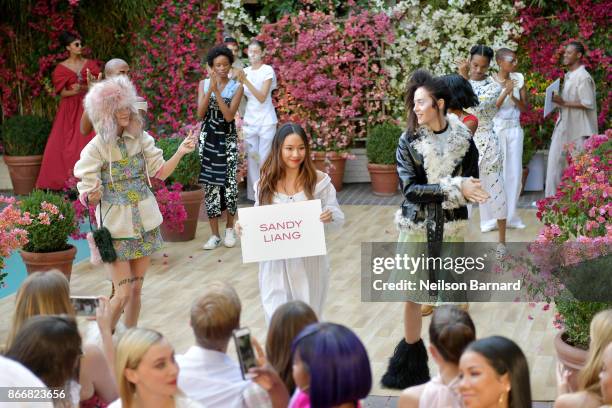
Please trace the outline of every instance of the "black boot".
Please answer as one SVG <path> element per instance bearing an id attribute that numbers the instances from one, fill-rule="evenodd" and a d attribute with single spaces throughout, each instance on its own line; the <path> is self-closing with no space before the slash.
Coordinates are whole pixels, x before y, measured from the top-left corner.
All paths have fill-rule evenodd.
<path id="1" fill-rule="evenodd" d="M 393 356 L 390 358 L 388 367 L 386 372 L 383 376 L 381 382 L 384 387 L 394 389 L 403 389 L 412 386 L 422 384 L 430 380 L 429 370 L 427 364 L 428 358 L 427 351 L 421 338 L 415 344 L 408 344 L 403 338 L 396 347 Z"/>

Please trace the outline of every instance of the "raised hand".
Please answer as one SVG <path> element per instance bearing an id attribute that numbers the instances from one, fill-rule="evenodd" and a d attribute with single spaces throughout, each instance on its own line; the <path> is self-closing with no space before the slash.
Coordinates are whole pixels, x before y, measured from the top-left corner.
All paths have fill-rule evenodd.
<path id="1" fill-rule="evenodd" d="M 179 145 L 178 151 L 181 155 L 185 155 L 194 151 L 197 144 L 197 139 L 196 132 L 195 130 L 191 130 L 188 135 L 183 141 L 180 146 Z"/>
<path id="2" fill-rule="evenodd" d="M 469 72 L 469 61 L 470 60 L 461 58 L 461 59 L 456 60 L 457 69 L 460 75 L 464 77 L 464 78 L 468 78 Z"/>

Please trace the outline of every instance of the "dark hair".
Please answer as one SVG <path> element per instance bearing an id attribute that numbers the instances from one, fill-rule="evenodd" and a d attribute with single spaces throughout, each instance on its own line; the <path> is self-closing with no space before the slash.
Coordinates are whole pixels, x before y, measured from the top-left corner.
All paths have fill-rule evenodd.
<path id="1" fill-rule="evenodd" d="M 238 45 L 238 44 L 237 40 L 233 37 L 225 37 L 223 41 L 224 44 L 234 44 Z"/>
<path id="2" fill-rule="evenodd" d="M 81 38 L 77 35 L 73 33 L 67 31 L 63 31 L 59 36 L 59 41 L 61 46 L 64 47 L 68 46 L 73 42 L 80 39 Z"/>
<path id="3" fill-rule="evenodd" d="M 586 52 L 584 45 L 581 42 L 577 41 L 572 41 L 568 43 L 567 46 L 573 46 L 576 50 L 577 52 L 581 53 L 582 56 L 585 56 L 585 52 Z"/>
<path id="4" fill-rule="evenodd" d="M 451 98 L 448 102 L 447 108 L 461 110 L 474 107 L 479 104 L 479 100 L 468 80 L 467 80 L 458 74 L 449 74 L 441 77 L 448 87 L 451 94 Z"/>
<path id="5" fill-rule="evenodd" d="M 68 380 L 76 378 L 77 369 L 81 353 L 81 339 L 75 319 L 66 315 L 46 315 L 44 316 L 34 316 L 27 320 L 17 334 L 14 341 L 5 356 L 19 362 L 31 371 L 44 382 L 46 386 L 52 388 L 63 387 Z"/>
<path id="6" fill-rule="evenodd" d="M 224 45 L 217 45 L 210 49 L 207 55 L 207 64 L 212 67 L 215 59 L 220 56 L 224 56 L 228 58 L 230 65 L 234 63 L 234 56 L 232 52 L 229 48 Z"/>
<path id="7" fill-rule="evenodd" d="M 498 61 L 502 58 L 508 55 L 512 55 L 516 54 L 514 51 L 508 48 L 499 48 L 495 53 L 495 57 L 497 62 Z"/>
<path id="8" fill-rule="evenodd" d="M 491 366 L 500 376 L 508 373 L 510 381 L 511 387 L 508 404 L 510 408 L 530 408 L 532 405 L 528 364 L 524 354 L 518 345 L 511 340 L 501 336 L 492 336 L 475 341 L 467 347 L 466 351 L 476 352 L 486 358 Z"/>
<path id="9" fill-rule="evenodd" d="M 476 330 L 473 322 L 468 313 L 455 306 L 446 305 L 435 309 L 429 328 L 429 335 L 431 343 L 435 346 L 442 358 L 446 361 L 454 364 L 458 364 L 461 355 L 465 349 L 476 337 Z"/>
<path id="10" fill-rule="evenodd" d="M 368 396 L 372 386 L 372 375 L 368 355 L 364 346 L 357 336 L 349 329 L 342 325 L 331 323 L 318 323 L 307 326 L 294 340 L 292 346 L 292 357 L 297 351 L 300 359 L 307 369 L 310 375 L 310 386 L 309 391 L 311 407 L 327 408 L 349 402 L 356 402 Z"/>
<path id="11" fill-rule="evenodd" d="M 305 195 L 309 199 L 313 199 L 314 195 L 314 191 L 317 183 L 317 173 L 311 157 L 310 150 L 309 141 L 303 128 L 298 123 L 288 122 L 279 127 L 273 139 L 270 152 L 261 167 L 258 188 L 258 197 L 260 205 L 271 204 L 276 190 L 277 183 L 285 177 L 285 165 L 282 159 L 282 146 L 287 136 L 293 134 L 297 134 L 302 140 L 305 146 L 305 157 L 300 167 L 298 175 L 297 183 L 303 186 Z"/>
<path id="12" fill-rule="evenodd" d="M 254 44 L 260 47 L 260 48 L 263 52 L 265 49 L 265 43 L 261 41 L 254 38 L 250 41 L 249 46 Z"/>
<path id="13" fill-rule="evenodd" d="M 415 134 L 418 124 L 416 116 L 413 110 L 414 106 L 414 94 L 421 87 L 425 88 L 432 98 L 434 109 L 438 110 L 437 100 L 444 99 L 444 105 L 443 114 L 446 115 L 449 103 L 451 100 L 451 94 L 447 85 L 441 78 L 433 78 L 429 72 L 422 69 L 418 69 L 413 73 L 407 86 L 405 102 L 406 102 L 406 110 L 408 115 L 407 122 L 407 130 L 406 135 L 412 138 Z"/>
<path id="14" fill-rule="evenodd" d="M 266 341 L 266 356 L 268 360 L 278 373 L 280 377 L 286 385 L 290 395 L 295 391 L 295 384 L 292 375 L 291 346 L 295 337 L 307 326 L 318 321 L 316 314 L 309 305 L 301 301 L 290 301 L 278 307 L 275 311 L 270 321 Z"/>
<path id="15" fill-rule="evenodd" d="M 494 52 L 493 49 L 485 45 L 480 44 L 473 46 L 470 50 L 470 59 L 475 55 L 480 55 L 486 57 L 490 63 L 494 56 Z"/>

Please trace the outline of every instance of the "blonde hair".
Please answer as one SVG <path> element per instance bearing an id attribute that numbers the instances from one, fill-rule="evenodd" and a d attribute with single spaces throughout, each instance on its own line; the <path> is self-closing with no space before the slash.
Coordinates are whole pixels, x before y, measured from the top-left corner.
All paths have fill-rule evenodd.
<path id="1" fill-rule="evenodd" d="M 142 328 L 131 328 L 122 336 L 117 346 L 115 360 L 115 367 L 117 383 L 123 408 L 131 408 L 136 390 L 135 385 L 128 380 L 125 374 L 125 369 L 137 369 L 145 353 L 154 345 L 160 342 L 163 338 L 162 334 L 154 330 Z"/>
<path id="2" fill-rule="evenodd" d="M 599 377 L 603 364 L 603 354 L 606 347 L 612 340 L 612 308 L 598 312 L 593 318 L 590 325 L 590 339 L 589 352 L 586 364 L 580 371 L 578 377 L 578 385 L 580 390 L 585 390 L 601 396 L 601 391 L 599 385 Z"/>
<path id="3" fill-rule="evenodd" d="M 191 314 L 190 321 L 198 344 L 203 347 L 209 349 L 220 350 L 225 348 L 233 330 L 239 328 L 240 321 L 241 305 L 240 300 L 235 290 L 229 284 L 218 281 L 208 285 L 205 291 L 199 298 L 195 300 L 191 308 Z"/>
<path id="4" fill-rule="evenodd" d="M 74 310 L 70 300 L 69 291 L 69 283 L 64 274 L 56 270 L 45 272 L 35 272 L 28 276 L 19 289 L 16 298 L 15 310 L 11 330 L 7 340 L 6 349 L 10 348 L 16 335 L 25 322 L 32 316 L 43 315 L 55 315 L 66 314 L 74 317 Z"/>

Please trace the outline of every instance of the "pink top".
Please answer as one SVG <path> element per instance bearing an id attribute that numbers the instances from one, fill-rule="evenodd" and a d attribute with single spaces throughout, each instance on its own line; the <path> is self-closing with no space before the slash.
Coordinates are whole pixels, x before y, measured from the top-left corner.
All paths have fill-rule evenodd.
<path id="1" fill-rule="evenodd" d="M 310 402 L 309 395 L 303 392 L 298 388 L 297 388 L 289 404 L 289 408 L 311 408 Z M 358 400 L 357 404 L 357 408 L 362 408 L 361 404 Z"/>
<path id="2" fill-rule="evenodd" d="M 456 387 L 460 379 L 457 377 L 447 385 L 443 383 L 440 375 L 437 375 L 426 384 L 419 400 L 419 408 L 462 408 L 463 406 L 460 395 L 456 392 Z"/>

